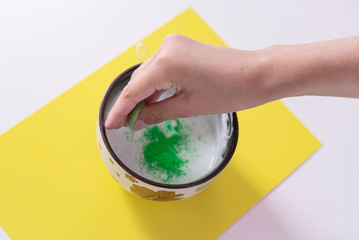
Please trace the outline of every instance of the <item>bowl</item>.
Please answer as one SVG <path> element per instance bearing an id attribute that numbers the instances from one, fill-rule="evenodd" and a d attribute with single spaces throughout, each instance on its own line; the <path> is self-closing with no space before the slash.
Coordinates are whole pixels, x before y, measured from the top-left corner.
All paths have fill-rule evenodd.
<path id="1" fill-rule="evenodd" d="M 137 64 L 127 69 L 114 79 L 105 93 L 100 106 L 97 125 L 97 138 L 99 151 L 103 162 L 109 172 L 117 182 L 132 194 L 146 199 L 158 201 L 173 201 L 188 198 L 200 192 L 208 186 L 228 164 L 232 157 L 236 148 L 239 133 L 237 115 L 233 113 L 217 114 L 170 120 L 156 125 L 149 126 L 132 134 L 128 127 L 110 130 L 104 128 L 104 124 L 110 110 L 123 89 L 129 81 L 133 72 L 141 64 Z M 158 101 L 171 96 L 175 92 L 169 90 Z"/>

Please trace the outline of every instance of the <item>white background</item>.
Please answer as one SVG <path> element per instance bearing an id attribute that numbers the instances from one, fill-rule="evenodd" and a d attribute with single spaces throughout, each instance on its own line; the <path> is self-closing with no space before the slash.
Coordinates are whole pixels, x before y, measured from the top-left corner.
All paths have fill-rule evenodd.
<path id="1" fill-rule="evenodd" d="M 188 0 L 174 1 L 119 1 L 60 0 L 56 1 L 35 0 L 29 1 L 0 1 L 0 133 L 4 132 L 59 95 L 107 62 L 187 8 L 192 7 L 219 35 L 228 44 L 232 47 L 244 49 L 258 49 L 274 44 L 296 44 L 342 37 L 359 34 L 359 0 L 328 0 L 324 1 L 302 0 L 290 1 L 286 0 L 268 1 L 249 0 L 229 1 L 192 1 Z M 289 177 L 225 232 L 219 239 L 359 239 L 359 143 L 359 100 L 321 97 L 302 97 L 283 100 L 284 102 L 322 143 L 323 147 Z M 0 230 L 0 239 L 8 239 L 5 234 Z"/>

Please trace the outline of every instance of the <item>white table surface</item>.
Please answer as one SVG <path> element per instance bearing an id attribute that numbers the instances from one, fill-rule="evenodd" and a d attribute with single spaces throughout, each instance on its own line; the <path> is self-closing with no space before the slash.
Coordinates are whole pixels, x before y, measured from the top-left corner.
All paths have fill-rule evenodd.
<path id="1" fill-rule="evenodd" d="M 258 49 L 274 44 L 295 44 L 336 38 L 359 34 L 359 0 L 326 0 L 314 1 L 310 0 L 244 1 L 214 1 L 202 0 L 160 1 L 118 0 L 108 1 L 62 0 L 54 1 L 36 0 L 30 1 L 1 1 L 0 8 L 0 97 L 1 108 L 0 129 L 1 134 L 59 95 L 107 62 L 190 6 L 232 47 L 244 49 Z M 351 99 L 316 97 L 287 98 L 283 101 L 323 144 L 322 148 L 218 238 L 222 240 L 231 239 L 326 239 L 359 239 L 359 143 L 359 100 Z M 9 239 L 4 232 L 0 229 L 0 239 Z"/>

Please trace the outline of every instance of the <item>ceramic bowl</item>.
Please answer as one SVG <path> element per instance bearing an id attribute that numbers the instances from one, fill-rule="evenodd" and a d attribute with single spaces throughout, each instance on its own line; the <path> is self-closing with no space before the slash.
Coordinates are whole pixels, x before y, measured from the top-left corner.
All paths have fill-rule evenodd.
<path id="1" fill-rule="evenodd" d="M 233 155 L 237 144 L 239 130 L 237 117 L 236 113 L 231 113 L 201 116 L 192 118 L 180 119 L 179 120 L 186 130 L 188 135 L 182 147 L 178 149 L 178 154 L 187 159 L 177 174 L 178 178 L 169 176 L 172 175 L 167 171 L 165 175 L 155 169 L 157 165 L 152 160 L 152 165 L 145 165 L 143 160 L 146 149 L 144 147 L 146 144 L 144 140 L 152 126 L 147 127 L 143 130 L 137 131 L 132 135 L 127 127 L 114 130 L 105 130 L 104 123 L 111 108 L 124 87 L 130 79 L 133 72 L 141 64 L 138 64 L 129 68 L 116 77 L 107 89 L 101 102 L 97 125 L 97 138 L 99 151 L 104 164 L 114 179 L 128 191 L 137 196 L 147 199 L 158 201 L 171 201 L 184 199 L 192 196 L 198 193 L 207 187 L 226 166 L 229 162 Z M 198 144 L 194 144 L 197 140 Z M 192 155 L 188 153 L 192 151 Z"/>

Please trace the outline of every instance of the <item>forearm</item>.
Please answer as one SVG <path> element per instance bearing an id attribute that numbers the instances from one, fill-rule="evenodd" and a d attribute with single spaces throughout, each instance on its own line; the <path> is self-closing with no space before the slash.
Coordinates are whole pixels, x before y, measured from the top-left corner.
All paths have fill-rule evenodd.
<path id="1" fill-rule="evenodd" d="M 287 97 L 309 95 L 349 97 L 359 98 L 359 36 L 322 42 L 299 45 L 287 46 L 275 46 L 262 50 L 265 56 L 264 60 L 267 64 L 266 70 L 269 71 L 266 85 L 268 86 L 269 98 L 271 100 Z"/>

